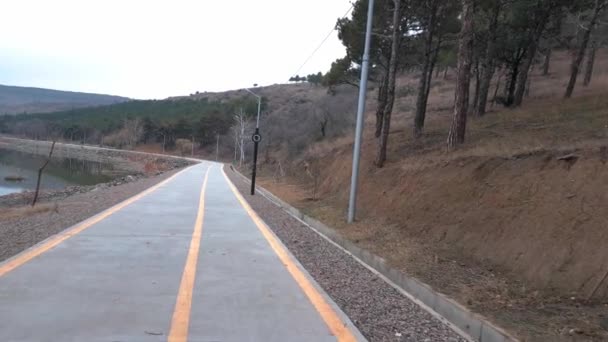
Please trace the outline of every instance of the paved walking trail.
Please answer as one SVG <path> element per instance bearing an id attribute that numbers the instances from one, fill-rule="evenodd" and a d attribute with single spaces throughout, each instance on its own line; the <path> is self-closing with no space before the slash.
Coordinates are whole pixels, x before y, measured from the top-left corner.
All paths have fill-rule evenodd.
<path id="1" fill-rule="evenodd" d="M 364 340 L 348 319 L 322 290 L 246 203 L 224 174 L 220 164 L 205 162 L 188 168 L 156 186 L 45 241 L 0 264 L 0 341 L 105 341 L 173 341 L 359 341 Z"/>

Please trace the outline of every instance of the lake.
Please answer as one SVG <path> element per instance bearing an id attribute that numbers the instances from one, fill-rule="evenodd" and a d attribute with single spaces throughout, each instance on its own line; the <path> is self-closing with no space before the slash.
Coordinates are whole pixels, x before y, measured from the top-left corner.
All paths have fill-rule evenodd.
<path id="1" fill-rule="evenodd" d="M 72 158 L 53 158 L 44 171 L 41 182 L 41 189 L 61 189 L 71 185 L 93 185 L 110 181 L 120 173 L 115 170 L 113 165 L 90 161 L 85 161 Z M 23 191 L 35 189 L 37 178 L 38 169 L 45 163 L 47 157 L 23 153 L 4 149 L 0 149 L 0 196 Z M 14 176 L 25 178 L 21 181 L 9 181 L 4 178 Z"/>

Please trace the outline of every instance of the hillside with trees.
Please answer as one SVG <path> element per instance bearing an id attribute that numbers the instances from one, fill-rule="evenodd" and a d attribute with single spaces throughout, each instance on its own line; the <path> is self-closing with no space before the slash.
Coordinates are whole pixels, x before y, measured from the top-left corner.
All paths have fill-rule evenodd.
<path id="1" fill-rule="evenodd" d="M 0 85 L 0 115 L 11 114 L 36 113 L 51 112 L 85 107 L 107 105 L 128 101 L 128 98 L 116 96 L 77 92 L 61 91 L 49 89 Z"/>
<path id="2" fill-rule="evenodd" d="M 348 226 L 344 220 L 351 174 L 353 132 L 368 1 L 356 0 L 351 16 L 337 20 L 336 29 L 346 51 L 324 74 L 295 75 L 285 84 L 252 89 L 263 97 L 260 157 L 262 184 L 290 203 L 341 231 L 344 237 L 386 259 L 394 267 L 416 277 L 527 341 L 607 341 L 608 327 L 605 302 L 608 297 L 607 201 L 608 163 L 608 51 L 608 0 L 376 0 L 372 40 L 371 67 L 363 145 L 358 217 L 356 223 Z M 140 101 L 53 113 L 0 118 L 0 132 L 33 138 L 59 137 L 65 140 L 120 147 L 212 156 L 219 149 L 219 158 L 249 172 L 252 150 L 251 135 L 257 109 L 255 98 L 240 90 L 222 93 L 201 93 L 160 101 Z"/>

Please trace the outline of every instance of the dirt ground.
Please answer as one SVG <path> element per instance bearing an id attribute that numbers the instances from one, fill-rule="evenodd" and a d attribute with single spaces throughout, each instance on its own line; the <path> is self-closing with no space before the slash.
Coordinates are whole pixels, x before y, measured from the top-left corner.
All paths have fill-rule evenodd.
<path id="1" fill-rule="evenodd" d="M 605 184 L 608 180 L 608 174 L 599 150 L 576 151 L 581 160 L 572 165 L 557 159 L 567 154 L 560 152 L 523 156 L 514 159 L 476 158 L 455 161 L 443 166 L 430 167 L 413 171 L 390 170 L 361 186 L 359 221 L 351 226 L 344 224 L 346 193 L 332 187 L 333 191 L 320 190 L 319 200 L 311 200 L 311 190 L 308 185 L 279 183 L 267 178 L 260 181 L 262 185 L 302 210 L 339 230 L 342 234 L 362 247 L 387 259 L 392 266 L 414 276 L 472 309 L 490 318 L 527 341 L 580 341 L 608 339 L 606 323 L 608 308 L 606 293 L 608 286 L 605 281 L 608 237 L 604 223 L 608 216 L 608 212 L 602 204 L 606 202 Z M 401 173 L 399 182 L 390 181 L 392 171 Z"/>
<path id="2" fill-rule="evenodd" d="M 261 185 L 290 203 L 338 230 L 346 237 L 389 261 L 393 266 L 419 279 L 500 325 L 525 341 L 608 341 L 608 239 L 608 206 L 608 99 L 606 95 L 608 56 L 602 54 L 592 88 L 579 88 L 574 99 L 562 100 L 568 57 L 559 55 L 549 77 L 535 73 L 532 78 L 533 88 L 523 108 L 513 110 L 496 107 L 485 117 L 469 119 L 466 145 L 457 151 L 447 154 L 445 146 L 453 97 L 453 81 L 435 79 L 424 137 L 414 141 L 411 132 L 413 98 L 404 96 L 397 101 L 394 125 L 391 131 L 387 165 L 381 169 L 373 167 L 376 140 L 372 134 L 374 103 L 369 104 L 362 158 L 358 222 L 347 226 L 344 221 L 349 190 L 352 147 L 352 136 L 317 143 L 295 160 L 271 161 L 263 166 Z M 399 86 L 404 87 L 416 80 L 402 76 Z"/>

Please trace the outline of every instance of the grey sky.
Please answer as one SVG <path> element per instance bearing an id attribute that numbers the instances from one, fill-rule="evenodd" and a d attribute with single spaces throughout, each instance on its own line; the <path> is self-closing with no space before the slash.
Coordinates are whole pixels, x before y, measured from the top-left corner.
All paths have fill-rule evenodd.
<path id="1" fill-rule="evenodd" d="M 0 24 L 0 84 L 41 87 L 68 90 L 105 93 L 140 98 L 162 98 L 175 95 L 184 95 L 197 91 L 217 91 L 245 87 L 255 83 L 263 85 L 285 82 L 298 68 L 326 35 L 339 17 L 350 7 L 349 0 L 260 0 L 256 1 L 240 0 L 167 0 L 163 1 L 147 0 L 7 0 L 3 2 Z M 344 50 L 335 32 L 299 74 L 305 74 L 327 70 L 333 60 L 344 55 Z"/>

